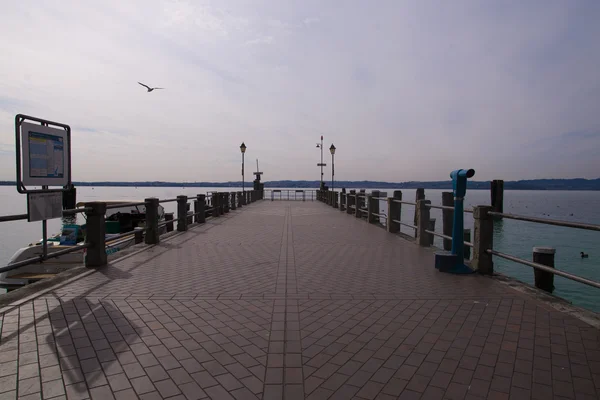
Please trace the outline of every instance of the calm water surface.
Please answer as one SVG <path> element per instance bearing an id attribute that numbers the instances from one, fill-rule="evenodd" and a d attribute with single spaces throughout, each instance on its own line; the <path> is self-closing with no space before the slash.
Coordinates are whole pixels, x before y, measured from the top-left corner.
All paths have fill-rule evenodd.
<path id="1" fill-rule="evenodd" d="M 531 261 L 533 246 L 552 246 L 557 249 L 555 262 L 558 269 L 596 280 L 600 280 L 600 233 L 504 219 L 495 223 L 494 249 Z M 600 192 L 578 191 L 506 191 L 504 210 L 509 213 L 596 224 L 600 224 Z M 238 191 L 242 188 L 194 188 L 174 187 L 168 188 L 134 187 L 78 187 L 78 201 L 111 200 L 142 200 L 147 197 L 172 198 L 178 195 L 192 196 L 209 191 Z M 17 249 L 41 238 L 41 222 L 14 221 L 0 224 L 0 265 L 5 265 Z M 576 305 L 600 312 L 600 305 L 596 300 L 600 294 L 600 290 L 559 277 L 555 277 L 555 294 L 572 302 Z M 1 215 L 26 213 L 26 197 L 17 193 L 15 187 L 0 187 Z M 529 284 L 533 284 L 533 268 L 495 258 L 494 263 L 496 271 L 509 275 Z M 490 204 L 490 195 L 488 190 L 472 190 L 467 192 L 465 208 L 482 204 Z M 434 205 L 441 205 L 442 190 L 425 190 L 426 196 Z M 413 224 L 414 208 L 403 204 L 402 221 Z M 436 219 L 436 231 L 441 232 L 442 226 L 441 210 L 431 209 L 431 217 Z M 61 226 L 61 220 L 48 220 L 49 233 L 57 233 Z M 403 198 L 407 201 L 413 201 L 416 190 L 403 190 Z M 472 214 L 465 214 L 465 228 L 473 228 Z M 176 212 L 176 203 L 164 203 L 166 212 Z M 590 255 L 588 259 L 581 259 L 579 254 L 582 250 Z M 442 240 L 436 237 L 436 246 L 442 247 Z M 409 229 L 402 227 L 404 233 L 412 233 Z M 383 188 L 390 196 L 392 190 Z"/>

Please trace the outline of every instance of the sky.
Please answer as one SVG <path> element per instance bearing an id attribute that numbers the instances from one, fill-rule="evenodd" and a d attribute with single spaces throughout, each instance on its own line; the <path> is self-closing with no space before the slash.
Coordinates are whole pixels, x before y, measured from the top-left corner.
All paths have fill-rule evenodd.
<path id="1" fill-rule="evenodd" d="M 450 170 L 473 167 L 476 179 L 600 178 L 600 0 L 406 1 L 305 0 L 297 1 L 252 0 L 186 1 L 159 0 L 49 1 L 3 1 L 0 16 L 0 180 L 15 179 L 14 117 L 18 112 L 67 124 L 72 128 L 72 176 L 75 181 L 241 181 L 241 142 L 246 143 L 246 181 L 250 181 L 258 157 L 264 181 L 284 179 L 320 180 L 320 149 L 315 146 L 324 135 L 325 180 L 331 179 L 330 144 L 335 144 L 335 180 L 423 181 L 449 179 Z M 148 93 L 137 81 L 166 88 Z"/>

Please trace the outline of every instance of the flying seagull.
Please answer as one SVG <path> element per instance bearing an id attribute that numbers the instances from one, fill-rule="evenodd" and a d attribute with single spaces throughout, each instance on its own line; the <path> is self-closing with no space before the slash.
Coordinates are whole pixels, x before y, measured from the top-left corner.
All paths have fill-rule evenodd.
<path id="1" fill-rule="evenodd" d="M 141 85 L 147 88 L 147 91 L 150 92 L 156 89 L 165 89 L 163 88 L 158 87 L 152 88 L 140 82 L 137 82 Z"/>

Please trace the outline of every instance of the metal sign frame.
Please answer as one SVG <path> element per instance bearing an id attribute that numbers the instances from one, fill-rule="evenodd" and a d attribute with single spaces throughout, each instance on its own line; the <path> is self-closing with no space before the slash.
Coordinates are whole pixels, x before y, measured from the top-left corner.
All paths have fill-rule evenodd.
<path id="1" fill-rule="evenodd" d="M 17 191 L 22 194 L 33 193 L 64 192 L 68 190 L 72 186 L 71 165 L 71 129 L 69 125 L 43 119 L 22 114 L 15 115 L 15 134 L 16 156 L 16 181 Z M 56 129 L 61 127 L 65 132 L 66 142 L 63 157 L 63 162 L 65 166 L 66 183 L 64 179 L 58 184 L 63 187 L 59 189 L 48 189 L 46 185 L 42 185 L 42 189 L 36 190 L 27 189 L 24 183 L 22 174 L 24 169 L 22 163 L 23 162 L 21 136 L 22 134 L 21 129 L 23 122 L 38 122 L 43 127 L 52 128 Z"/>

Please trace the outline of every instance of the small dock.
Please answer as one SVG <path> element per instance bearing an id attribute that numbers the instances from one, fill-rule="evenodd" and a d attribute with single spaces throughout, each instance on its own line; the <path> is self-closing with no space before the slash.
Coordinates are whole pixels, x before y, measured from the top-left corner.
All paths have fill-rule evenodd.
<path id="1" fill-rule="evenodd" d="M 490 276 L 445 274 L 434 269 L 434 252 L 318 202 L 281 202 L 259 201 L 147 246 L 101 268 L 88 271 L 19 305 L 5 308 L 0 317 L 0 400 L 9 399 L 247 399 L 554 399 L 597 399 L 600 395 L 600 330 Z"/>

